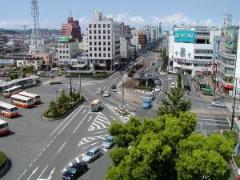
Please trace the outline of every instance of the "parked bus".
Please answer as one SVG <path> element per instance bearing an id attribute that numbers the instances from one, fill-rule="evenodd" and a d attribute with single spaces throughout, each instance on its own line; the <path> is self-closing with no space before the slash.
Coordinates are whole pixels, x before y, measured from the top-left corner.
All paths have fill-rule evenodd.
<path id="1" fill-rule="evenodd" d="M 21 90 L 22 92 L 22 89 L 20 85 L 16 86 L 14 86 L 3 91 L 3 96 L 8 98 L 12 95 L 19 93 Z"/>
<path id="2" fill-rule="evenodd" d="M 26 92 L 27 91 L 23 91 L 19 93 L 19 95 L 31 98 L 33 99 L 34 104 L 40 104 L 41 103 L 41 99 L 39 95 Z"/>
<path id="3" fill-rule="evenodd" d="M 0 136 L 5 135 L 7 135 L 9 133 L 9 129 L 8 124 L 6 121 L 0 119 Z"/>
<path id="4" fill-rule="evenodd" d="M 18 116 L 18 108 L 16 106 L 6 103 L 2 101 L 0 101 L 0 113 L 1 115 L 6 117 L 11 118 Z"/>
<path id="5" fill-rule="evenodd" d="M 25 108 L 29 108 L 33 107 L 34 103 L 32 98 L 27 97 L 16 94 L 14 95 L 12 95 L 11 98 L 12 103 L 17 106 Z"/>

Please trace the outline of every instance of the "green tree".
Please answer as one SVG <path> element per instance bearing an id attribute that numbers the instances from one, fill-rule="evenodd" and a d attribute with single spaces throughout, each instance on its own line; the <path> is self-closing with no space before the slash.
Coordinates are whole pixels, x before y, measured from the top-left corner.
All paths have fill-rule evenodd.
<path id="1" fill-rule="evenodd" d="M 183 93 L 182 89 L 176 88 L 172 88 L 171 87 L 170 92 L 165 92 L 166 96 L 166 99 L 164 99 L 163 98 L 162 103 L 159 108 L 158 113 L 160 116 L 166 114 L 171 114 L 175 116 L 179 116 L 180 114 L 180 112 L 185 112 L 190 110 L 191 105 L 191 101 L 187 99 L 184 98 L 184 91 Z"/>
<path id="2" fill-rule="evenodd" d="M 115 148 L 117 149 L 113 149 L 115 150 L 110 152 L 110 156 L 113 162 L 113 166 L 114 164 L 115 166 L 119 164 L 124 158 L 128 153 L 128 149 L 127 148 L 117 147 Z"/>
<path id="3" fill-rule="evenodd" d="M 167 49 L 165 49 L 167 48 L 163 49 L 162 53 L 160 55 L 162 60 L 162 64 L 161 69 L 162 71 L 166 71 L 167 69 L 169 58 L 167 55 Z"/>
<path id="4" fill-rule="evenodd" d="M 17 73 L 12 73 L 11 72 L 10 77 L 11 80 L 18 79 L 18 77 L 19 77 Z"/>
<path id="5" fill-rule="evenodd" d="M 50 101 L 48 109 L 48 112 L 54 117 L 58 116 L 59 113 L 57 105 L 55 101 Z"/>
<path id="6" fill-rule="evenodd" d="M 233 150 L 234 141 L 230 140 L 222 135 L 220 134 L 213 134 L 208 137 L 203 135 L 204 134 L 196 133 L 191 135 L 186 139 L 181 140 L 178 150 L 179 156 L 176 167 L 178 174 L 178 178 L 181 179 L 228 179 L 229 175 L 228 163 L 231 157 Z"/>
<path id="7" fill-rule="evenodd" d="M 178 73 L 177 76 L 177 88 L 182 89 L 183 88 L 182 85 L 182 77 L 180 73 Z"/>
<path id="8" fill-rule="evenodd" d="M 65 91 L 62 91 L 60 95 L 57 99 L 57 106 L 60 112 L 64 112 L 70 108 L 70 97 L 66 95 Z"/>

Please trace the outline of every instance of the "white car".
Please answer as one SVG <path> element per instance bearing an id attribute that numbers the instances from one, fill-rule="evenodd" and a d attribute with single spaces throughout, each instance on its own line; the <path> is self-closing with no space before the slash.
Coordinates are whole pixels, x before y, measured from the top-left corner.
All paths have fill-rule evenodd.
<path id="1" fill-rule="evenodd" d="M 103 97 L 109 97 L 110 95 L 109 91 L 105 91 L 103 94 Z"/>
<path id="2" fill-rule="evenodd" d="M 156 86 L 155 89 L 156 92 L 160 92 L 161 90 L 160 86 Z"/>
<path id="3" fill-rule="evenodd" d="M 217 101 L 213 101 L 212 103 L 211 101 L 211 106 L 223 108 L 226 108 L 226 105 L 222 102 Z"/>
<path id="4" fill-rule="evenodd" d="M 175 88 L 176 86 L 174 82 L 171 83 L 171 88 Z"/>
<path id="5" fill-rule="evenodd" d="M 170 81 L 172 81 L 172 76 L 169 76 L 168 79 Z"/>

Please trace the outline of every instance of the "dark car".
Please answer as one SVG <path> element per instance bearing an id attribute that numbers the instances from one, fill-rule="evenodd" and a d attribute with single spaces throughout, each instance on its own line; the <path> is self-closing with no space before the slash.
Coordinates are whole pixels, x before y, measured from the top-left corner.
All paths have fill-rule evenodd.
<path id="1" fill-rule="evenodd" d="M 80 163 L 76 163 L 72 165 L 72 166 L 68 168 L 66 172 L 65 171 L 62 177 L 63 180 L 74 180 L 76 179 L 86 172 L 88 169 L 87 163 L 83 162 L 78 162 Z"/>

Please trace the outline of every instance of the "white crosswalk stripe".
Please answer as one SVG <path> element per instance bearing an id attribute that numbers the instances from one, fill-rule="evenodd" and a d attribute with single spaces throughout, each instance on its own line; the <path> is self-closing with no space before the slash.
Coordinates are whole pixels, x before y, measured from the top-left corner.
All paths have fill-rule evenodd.
<path id="1" fill-rule="evenodd" d="M 94 141 L 96 138 L 94 137 L 85 137 L 87 138 L 82 138 L 78 145 L 79 146 L 80 146 L 87 143 Z"/>
<path id="2" fill-rule="evenodd" d="M 116 115 L 121 119 L 123 123 L 124 123 L 128 122 L 131 116 L 135 114 L 132 113 L 128 114 L 130 115 L 123 116 L 119 114 L 119 112 L 118 108 L 115 107 L 109 104 L 105 103 L 106 106 Z"/>
<path id="3" fill-rule="evenodd" d="M 92 131 L 101 129 L 105 129 L 109 127 L 111 123 L 110 122 L 102 113 L 99 113 L 94 120 L 90 126 L 88 130 L 88 131 Z"/>

